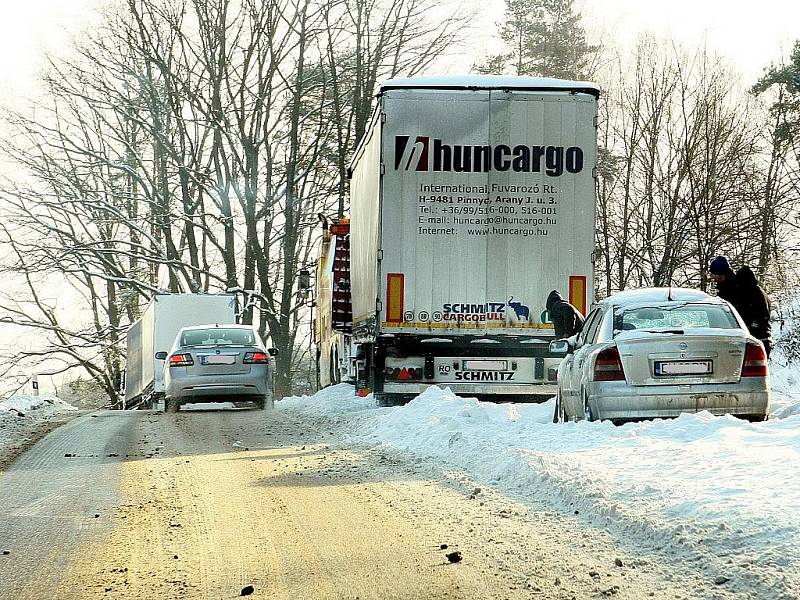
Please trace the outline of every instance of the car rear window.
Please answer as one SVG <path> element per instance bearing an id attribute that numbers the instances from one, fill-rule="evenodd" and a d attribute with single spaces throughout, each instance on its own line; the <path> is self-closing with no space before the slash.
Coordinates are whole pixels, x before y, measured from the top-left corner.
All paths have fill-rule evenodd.
<path id="1" fill-rule="evenodd" d="M 182 347 L 193 346 L 228 345 L 253 345 L 255 341 L 254 331 L 245 329 L 209 328 L 201 330 L 190 330 L 182 333 L 180 344 Z"/>
<path id="2" fill-rule="evenodd" d="M 644 306 L 621 309 L 615 314 L 614 327 L 615 331 L 663 329 L 707 328 L 730 329 L 738 329 L 740 326 L 732 313 L 727 307 L 714 304 L 698 304 L 676 303 L 653 306 Z"/>

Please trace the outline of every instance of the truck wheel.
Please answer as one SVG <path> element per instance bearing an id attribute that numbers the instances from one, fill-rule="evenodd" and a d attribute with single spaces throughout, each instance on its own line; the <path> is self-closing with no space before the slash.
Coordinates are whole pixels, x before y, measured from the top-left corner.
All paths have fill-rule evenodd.
<path id="1" fill-rule="evenodd" d="M 329 355 L 329 385 L 335 385 L 339 382 L 336 381 L 336 370 L 335 353 L 332 348 Z"/>
<path id="2" fill-rule="evenodd" d="M 341 374 L 339 362 L 338 351 L 339 350 L 335 350 L 332 357 L 332 361 L 333 377 L 332 382 L 335 384 L 341 384 Z"/>
<path id="3" fill-rule="evenodd" d="M 386 393 L 381 392 L 377 393 L 374 393 L 374 397 L 378 406 L 383 407 L 397 407 L 405 404 L 412 400 L 415 396 L 414 394 L 408 394 Z"/>
<path id="4" fill-rule="evenodd" d="M 382 393 L 374 393 L 374 397 L 376 402 L 379 407 L 386 407 L 393 406 L 392 399 L 390 395 Z"/>
<path id="5" fill-rule="evenodd" d="M 177 413 L 179 409 L 179 404 L 177 399 L 171 398 L 165 398 L 165 413 Z"/>

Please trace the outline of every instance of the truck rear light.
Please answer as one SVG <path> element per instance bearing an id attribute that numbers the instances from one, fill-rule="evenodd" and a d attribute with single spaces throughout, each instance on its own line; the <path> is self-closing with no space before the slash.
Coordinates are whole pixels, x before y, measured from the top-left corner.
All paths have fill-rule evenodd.
<path id="1" fill-rule="evenodd" d="M 423 379 L 423 369 L 419 367 L 412 367 L 408 368 L 404 367 L 387 367 L 384 372 L 386 381 L 411 381 L 415 380 L 420 381 Z"/>
<path id="2" fill-rule="evenodd" d="M 601 351 L 597 356 L 595 362 L 593 376 L 594 381 L 625 381 L 625 376 L 618 349 L 615 345 Z"/>
<path id="3" fill-rule="evenodd" d="M 187 353 L 179 353 L 171 356 L 169 360 L 169 367 L 178 367 L 191 366 L 194 364 L 193 359 L 191 355 Z"/>
<path id="4" fill-rule="evenodd" d="M 741 377 L 766 377 L 768 372 L 766 354 L 763 347 L 759 344 L 748 342 L 745 349 L 745 354 L 743 363 Z"/>
<path id="5" fill-rule="evenodd" d="M 268 361 L 268 355 L 263 352 L 248 352 L 244 354 L 243 364 L 266 364 Z"/>

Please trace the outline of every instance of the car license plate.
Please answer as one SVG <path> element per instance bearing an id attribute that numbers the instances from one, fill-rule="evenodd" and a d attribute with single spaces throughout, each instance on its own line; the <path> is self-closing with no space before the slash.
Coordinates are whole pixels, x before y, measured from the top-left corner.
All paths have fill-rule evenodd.
<path id="1" fill-rule="evenodd" d="M 235 364 L 236 360 L 236 355 L 201 355 L 201 365 L 220 365 Z"/>
<path id="2" fill-rule="evenodd" d="M 503 371 L 507 370 L 507 361 L 503 360 L 465 360 L 463 363 L 463 370 L 499 371 Z"/>
<path id="3" fill-rule="evenodd" d="M 655 376 L 684 375 L 689 375 L 708 374 L 712 373 L 713 368 L 712 361 L 671 361 L 667 362 L 655 362 L 654 367 Z"/>

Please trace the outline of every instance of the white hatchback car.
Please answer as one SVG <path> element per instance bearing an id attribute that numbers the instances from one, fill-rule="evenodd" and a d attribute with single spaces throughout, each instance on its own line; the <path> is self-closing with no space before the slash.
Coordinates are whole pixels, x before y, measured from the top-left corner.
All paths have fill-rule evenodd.
<path id="1" fill-rule="evenodd" d="M 554 421 L 577 420 L 611 420 L 615 422 L 664 417 L 675 417 L 684 412 L 708 411 L 714 414 L 731 414 L 754 421 L 762 421 L 768 417 L 770 392 L 767 358 L 762 344 L 750 334 L 738 313 L 725 301 L 697 290 L 674 288 L 650 288 L 617 293 L 597 304 L 587 317 L 582 332 L 570 338 L 551 342 L 550 351 L 567 354 L 558 369 L 558 386 Z"/>

